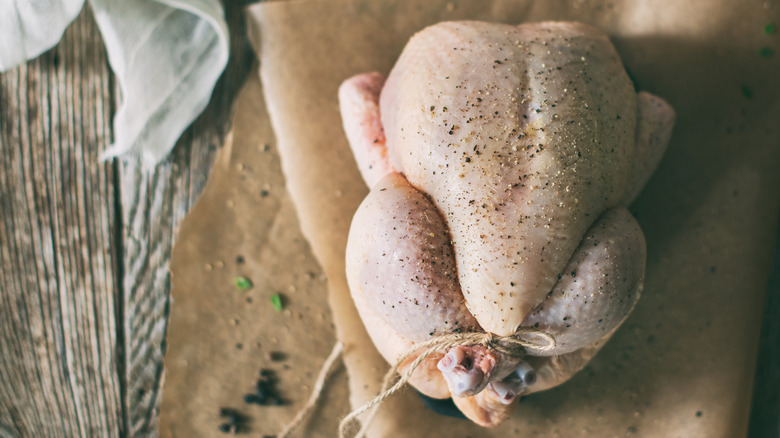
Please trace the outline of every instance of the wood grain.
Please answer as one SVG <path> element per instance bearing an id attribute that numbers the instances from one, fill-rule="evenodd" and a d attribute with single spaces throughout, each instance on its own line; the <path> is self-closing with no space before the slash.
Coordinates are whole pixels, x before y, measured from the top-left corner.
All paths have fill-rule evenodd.
<path id="1" fill-rule="evenodd" d="M 122 343 L 124 376 L 127 388 L 122 401 L 127 408 L 128 437 L 156 436 L 163 375 L 163 358 L 168 315 L 170 286 L 169 261 L 179 223 L 194 204 L 203 189 L 217 150 L 228 130 L 232 103 L 255 60 L 247 41 L 242 11 L 235 5 L 227 3 L 225 12 L 231 31 L 231 47 L 230 60 L 225 72 L 215 88 L 211 102 L 204 112 L 182 136 L 170 156 L 153 170 L 144 169 L 139 159 L 123 159 L 119 167 L 117 184 L 120 191 L 123 253 L 122 286 L 124 293 L 122 302 L 124 339 Z"/>
<path id="2" fill-rule="evenodd" d="M 123 433 L 121 387 L 116 351 L 119 291 L 116 268 L 122 256 L 114 245 L 117 236 L 113 164 L 99 162 L 97 157 L 110 141 L 111 96 L 113 87 L 103 46 L 89 12 L 84 12 L 66 32 L 61 44 L 41 57 L 0 77 L 0 204 L 2 211 L 0 234 L 0 420 L 0 429 L 13 436 L 73 437 L 78 436 L 119 436 Z"/>
<path id="3" fill-rule="evenodd" d="M 143 169 L 138 158 L 102 163 L 96 157 L 111 142 L 111 119 L 117 91 L 108 66 L 103 45 L 88 7 L 71 25 L 60 44 L 40 58 L 0 76 L 0 207 L 2 214 L 0 240 L 0 436 L 63 437 L 155 436 L 163 375 L 162 363 L 170 286 L 168 263 L 178 223 L 193 205 L 205 184 L 215 153 L 227 131 L 232 101 L 255 61 L 246 39 L 242 12 L 239 5 L 227 4 L 225 12 L 231 31 L 231 59 L 204 114 L 184 134 L 166 162 L 152 170 Z"/>

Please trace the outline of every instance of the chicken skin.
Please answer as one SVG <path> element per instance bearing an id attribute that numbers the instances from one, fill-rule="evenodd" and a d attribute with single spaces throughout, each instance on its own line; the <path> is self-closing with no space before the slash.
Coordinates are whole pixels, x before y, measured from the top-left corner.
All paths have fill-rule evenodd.
<path id="1" fill-rule="evenodd" d="M 379 72 L 362 74 L 346 80 L 338 91 L 344 127 L 360 170 L 371 191 L 357 211 L 351 226 L 347 249 L 347 276 L 354 301 L 372 340 L 385 359 L 394 364 L 412 346 L 441 334 L 483 332 L 509 337 L 521 330 L 537 330 L 555 338 L 554 348 L 526 348 L 523 354 L 510 354 L 482 345 L 457 345 L 427 358 L 409 382 L 430 397 L 451 398 L 470 419 L 484 426 L 495 426 L 508 417 L 519 396 L 560 384 L 582 368 L 631 312 L 641 292 L 645 266 L 645 240 L 639 225 L 626 208 L 646 182 L 660 160 L 671 133 L 675 113 L 664 100 L 644 92 L 636 93 L 611 43 L 602 32 L 582 24 L 548 22 L 515 26 L 478 22 L 444 22 L 425 29 L 412 37 L 386 80 Z"/>

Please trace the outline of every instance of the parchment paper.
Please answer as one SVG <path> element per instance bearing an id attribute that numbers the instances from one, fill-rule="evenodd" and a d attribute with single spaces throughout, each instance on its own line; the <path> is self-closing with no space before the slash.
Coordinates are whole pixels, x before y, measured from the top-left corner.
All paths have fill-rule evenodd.
<path id="1" fill-rule="evenodd" d="M 272 125 L 276 135 L 287 185 L 304 233 L 327 278 L 328 297 L 338 337 L 344 341 L 351 405 L 356 407 L 375 395 L 387 367 L 370 342 L 351 303 L 344 275 L 344 250 L 350 218 L 367 191 L 350 154 L 338 114 L 336 91 L 340 82 L 354 73 L 375 70 L 387 73 L 411 34 L 425 26 L 446 19 L 480 19 L 513 23 L 551 19 L 578 20 L 598 26 L 611 36 L 638 88 L 664 97 L 677 109 L 678 119 L 669 152 L 632 210 L 642 226 L 648 242 L 648 264 L 644 295 L 633 315 L 586 368 L 563 386 L 524 399 L 512 419 L 497 429 L 484 430 L 466 421 L 443 417 L 426 410 L 411 389 L 394 397 L 383 406 L 372 430 L 371 437 L 625 436 L 662 437 L 737 437 L 746 432 L 760 319 L 780 198 L 780 139 L 777 77 L 780 56 L 761 56 L 762 46 L 778 51 L 778 33 L 764 34 L 764 25 L 778 21 L 778 5 L 771 2 L 714 0 L 650 1 L 396 1 L 374 1 L 265 3 L 248 8 Z M 216 405 L 241 398 L 239 394 L 215 386 L 182 389 L 210 373 L 221 373 L 223 384 L 244 388 L 238 362 L 261 359 L 237 356 L 228 361 L 209 357 L 201 373 L 175 364 L 199 348 L 212 352 L 232 328 L 224 323 L 209 325 L 210 319 L 229 318 L 242 304 L 217 304 L 204 289 L 201 257 L 220 245 L 218 240 L 256 243 L 241 250 L 267 256 L 253 267 L 279 285 L 300 262 L 294 248 L 284 246 L 276 264 L 265 266 L 271 258 L 258 221 L 280 219 L 282 213 L 259 210 L 255 184 L 274 174 L 271 168 L 254 167 L 264 155 L 250 152 L 239 161 L 255 170 L 236 187 L 215 182 L 218 175 L 236 170 L 216 167 L 202 200 L 183 225 L 174 259 L 174 292 L 162 418 L 164 436 L 209 436 L 214 429 Z M 324 331 L 300 346 L 296 362 L 316 368 L 330 347 L 332 332 Z M 299 436 L 334 436 L 331 412 L 346 412 L 336 397 Z M 279 331 L 278 315 L 253 311 L 250 336 L 264 338 Z M 234 125 L 234 135 L 269 136 L 261 111 L 252 121 Z M 225 195 L 234 191 L 234 212 L 252 211 L 226 223 Z M 321 286 L 305 299 L 313 312 L 324 293 Z M 207 433 L 186 425 L 198 421 L 211 427 Z M 338 391 L 345 381 L 335 379 L 327 391 Z M 309 320 L 299 323 L 308 334 L 315 331 Z M 198 335 L 175 337 L 187 330 L 198 330 Z M 307 393 L 295 394 L 294 403 L 301 403 Z M 239 142 L 234 139 L 232 155 L 239 154 Z"/>
<path id="2" fill-rule="evenodd" d="M 247 420 L 240 428 L 250 436 L 274 435 L 291 420 L 307 399 L 320 368 L 336 341 L 327 302 L 326 279 L 299 230 L 298 221 L 286 190 L 258 76 L 253 76 L 244 87 L 236 104 L 233 129 L 217 158 L 202 197 L 181 225 L 171 264 L 173 295 L 167 338 L 169 347 L 165 359 L 166 374 L 161 410 L 161 437 L 198 437 L 225 436 L 217 428 L 228 420 L 219 416 L 220 408 L 233 408 Z M 323 405 L 313 413 L 307 437 L 332 437 L 339 418 L 347 413 L 346 376 L 342 369 L 333 374 L 323 398 Z M 243 395 L 253 393 L 260 369 L 272 370 L 278 381 L 275 388 L 285 404 L 281 406 L 261 406 L 244 403 Z M 251 289 L 243 290 L 233 283 L 240 276 L 252 282 Z M 271 296 L 276 293 L 281 295 L 283 308 L 279 313 L 271 303 Z"/>
<path id="3" fill-rule="evenodd" d="M 777 16 L 776 6 L 768 2 L 691 1 L 647 2 L 596 1 L 504 2 L 428 1 L 268 3 L 251 8 L 261 60 L 261 66 L 272 123 L 279 140 L 283 166 L 305 233 L 330 280 L 331 300 L 339 336 L 348 346 L 346 357 L 353 406 L 373 396 L 385 365 L 371 346 L 350 303 L 343 277 L 344 244 L 350 218 L 365 192 L 344 139 L 336 106 L 336 87 L 347 76 L 372 69 L 387 73 L 411 33 L 440 20 L 470 18 L 512 22 L 571 18 L 596 25 L 611 35 L 638 87 L 667 98 L 679 113 L 671 148 L 647 190 L 633 208 L 648 238 L 649 257 L 645 295 L 633 316 L 586 370 L 562 387 L 523 400 L 513 420 L 489 433 L 462 421 L 442 418 L 425 411 L 410 391 L 383 408 L 374 436 L 504 436 L 515 429 L 529 436 L 612 436 L 616 435 L 730 437 L 745 434 L 762 300 L 766 285 L 778 199 L 778 147 L 777 57 L 760 57 L 761 46 L 776 46 L 776 36 L 763 34 L 762 29 Z"/>

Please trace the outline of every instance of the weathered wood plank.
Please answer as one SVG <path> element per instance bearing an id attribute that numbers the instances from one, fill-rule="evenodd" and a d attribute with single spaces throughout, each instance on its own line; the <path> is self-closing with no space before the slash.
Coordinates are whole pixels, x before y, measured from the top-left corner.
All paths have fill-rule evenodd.
<path id="1" fill-rule="evenodd" d="M 231 102 L 253 63 L 239 6 L 227 5 L 226 14 L 232 30 L 231 61 L 206 112 L 183 136 L 170 159 L 153 171 L 144 171 L 137 160 L 129 159 L 119 163 L 99 163 L 96 156 L 111 140 L 110 120 L 115 90 L 106 63 L 104 49 L 90 13 L 85 11 L 68 30 L 62 42 L 45 56 L 0 77 L 0 154 L 3 158 L 0 194 L 3 222 L 0 232 L 0 379 L 0 432 L 21 436 L 148 436 L 156 434 L 169 289 L 168 262 L 176 228 L 203 188 L 216 150 L 227 131 Z"/>
<path id="2" fill-rule="evenodd" d="M 254 61 L 254 56 L 248 44 L 242 11 L 239 4 L 227 2 L 225 11 L 231 34 L 231 54 L 227 69 L 218 83 L 209 106 L 194 124 L 185 132 L 168 159 L 152 171 L 143 170 L 139 160 L 133 159 L 123 160 L 119 170 L 119 183 L 121 197 L 124 250 L 124 343 L 127 390 L 124 402 L 127 407 L 128 436 L 156 436 L 163 375 L 163 358 L 168 313 L 170 282 L 168 268 L 171 250 L 179 223 L 192 206 L 203 189 L 216 152 L 228 129 L 232 104 Z"/>
<path id="3" fill-rule="evenodd" d="M 88 9 L 72 24 L 57 47 L 40 58 L 0 76 L 0 239 L 0 430 L 12 436 L 31 437 L 120 436 L 122 432 L 121 382 L 117 370 L 117 289 L 115 267 L 120 256 L 116 251 L 114 165 L 98 162 L 98 154 L 110 141 L 112 85 L 105 53 Z"/>

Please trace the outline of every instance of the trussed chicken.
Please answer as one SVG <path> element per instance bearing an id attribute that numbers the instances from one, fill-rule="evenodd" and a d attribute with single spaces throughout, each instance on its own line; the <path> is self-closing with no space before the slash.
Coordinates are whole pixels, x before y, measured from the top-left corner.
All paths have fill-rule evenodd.
<path id="1" fill-rule="evenodd" d="M 612 45 L 601 31 L 576 23 L 541 23 L 516 26 L 477 22 L 445 22 L 425 29 L 411 39 L 386 81 L 376 72 L 349 78 L 338 90 L 344 126 L 359 167 L 371 191 L 353 218 L 347 250 L 347 274 L 354 301 L 377 348 L 391 364 L 413 345 L 440 334 L 483 331 L 510 337 L 522 326 L 553 335 L 557 343 L 551 352 L 528 348 L 522 358 L 479 345 L 460 345 L 430 357 L 414 373 L 411 383 L 428 396 L 443 398 L 452 396 L 457 406 L 472 420 L 487 427 L 497 425 L 507 417 L 518 396 L 560 384 L 584 366 L 633 309 L 641 291 L 645 262 L 645 241 L 639 226 L 625 207 L 637 195 L 660 160 L 671 133 L 675 113 L 663 100 L 646 93 L 636 93 Z"/>

